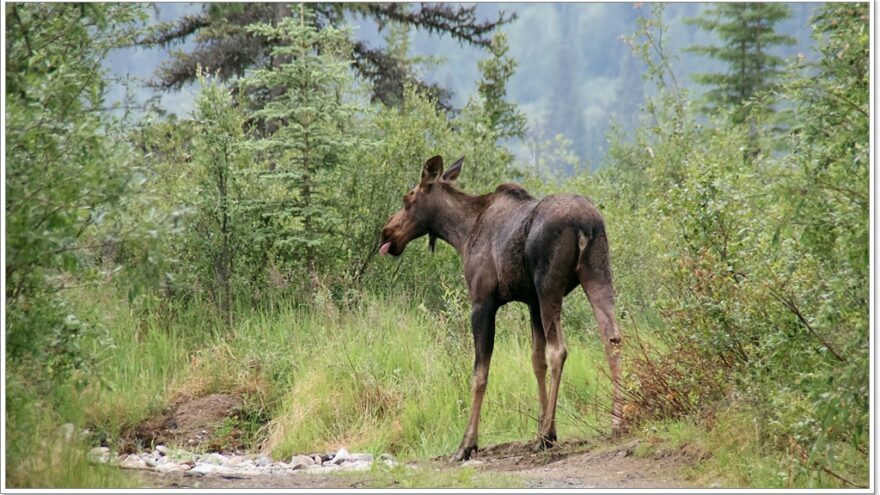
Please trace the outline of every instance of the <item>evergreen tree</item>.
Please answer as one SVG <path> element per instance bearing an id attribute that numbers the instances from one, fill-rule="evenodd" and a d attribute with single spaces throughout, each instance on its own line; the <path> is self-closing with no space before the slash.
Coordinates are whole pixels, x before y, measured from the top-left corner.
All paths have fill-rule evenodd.
<path id="1" fill-rule="evenodd" d="M 463 143 L 463 148 L 469 158 L 468 175 L 472 185 L 490 187 L 500 181 L 509 180 L 509 167 L 513 160 L 513 155 L 499 144 L 501 140 L 523 138 L 526 130 L 526 117 L 515 104 L 506 99 L 508 82 L 516 68 L 516 61 L 506 55 L 509 49 L 505 34 L 499 33 L 492 39 L 491 57 L 478 61 L 478 66 L 481 72 L 481 78 L 478 82 L 477 95 L 469 100 L 456 123 L 462 134 L 468 137 Z"/>
<path id="2" fill-rule="evenodd" d="M 262 203 L 266 220 L 265 235 L 271 238 L 273 255 L 288 263 L 304 259 L 313 289 L 318 287 L 318 251 L 325 236 L 341 219 L 333 203 L 332 172 L 352 156 L 356 138 L 353 129 L 348 128 L 354 121 L 355 107 L 342 98 L 351 84 L 349 30 L 329 26 L 317 30 L 313 11 L 300 3 L 298 17 L 286 17 L 275 25 L 263 23 L 253 25 L 247 30 L 273 43 L 272 57 L 285 57 L 288 62 L 269 68 L 256 70 L 240 81 L 243 88 L 283 88 L 283 93 L 254 114 L 257 118 L 276 123 L 274 132 L 253 141 L 249 147 L 266 158 L 270 164 L 262 178 L 266 182 L 268 196 Z"/>
<path id="3" fill-rule="evenodd" d="M 297 16 L 288 3 L 229 3 L 225 4 L 206 4 L 201 13 L 184 17 L 175 22 L 156 25 L 152 33 L 139 41 L 146 46 L 166 46 L 192 38 L 198 43 L 191 52 L 177 51 L 158 71 L 154 85 L 164 90 L 175 90 L 195 80 L 200 66 L 218 74 L 224 80 L 242 76 L 248 68 L 270 66 L 278 63 L 271 54 L 274 48 L 272 40 L 246 27 L 255 23 L 277 26 L 286 18 Z M 475 6 L 454 6 L 446 4 L 421 4 L 417 10 L 405 3 L 317 3 L 310 5 L 312 22 L 317 30 L 346 23 L 344 18 L 351 15 L 374 20 L 381 30 L 386 25 L 400 24 L 450 36 L 459 41 L 474 46 L 489 47 L 489 34 L 498 26 L 511 21 L 516 16 L 507 16 L 502 12 L 495 21 L 477 22 Z M 391 52 L 357 41 L 349 46 L 349 53 L 359 74 L 373 83 L 373 99 L 390 105 L 402 101 L 404 83 L 414 83 L 439 103 L 448 107 L 449 93 L 437 85 L 420 81 L 412 71 L 402 70 L 400 63 Z"/>
<path id="4" fill-rule="evenodd" d="M 508 56 L 509 47 L 505 33 L 498 33 L 493 38 L 489 49 L 492 56 L 477 63 L 482 75 L 478 85 L 478 92 L 482 100 L 484 112 L 489 121 L 489 126 L 497 139 L 520 138 L 524 137 L 526 126 L 526 117 L 517 107 L 515 103 L 506 100 L 507 90 L 507 83 L 516 70 L 517 64 L 516 60 Z"/>
<path id="5" fill-rule="evenodd" d="M 712 87 L 705 96 L 708 104 L 706 110 L 711 111 L 724 109 L 733 111 L 732 118 L 735 123 L 746 121 L 751 109 L 746 104 L 749 100 L 760 93 L 773 88 L 777 82 L 784 59 L 769 53 L 777 46 L 795 44 L 795 38 L 774 32 L 774 25 L 790 16 L 788 6 L 777 3 L 723 3 L 713 5 L 702 16 L 685 21 L 708 31 L 716 33 L 720 39 L 721 45 L 691 46 L 687 51 L 708 56 L 726 63 L 729 69 L 722 73 L 700 73 L 693 77 L 697 83 Z"/>

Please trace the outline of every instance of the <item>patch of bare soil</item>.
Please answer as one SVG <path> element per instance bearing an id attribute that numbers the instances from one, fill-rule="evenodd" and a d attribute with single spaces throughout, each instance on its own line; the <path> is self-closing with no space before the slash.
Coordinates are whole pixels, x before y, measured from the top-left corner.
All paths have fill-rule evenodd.
<path id="1" fill-rule="evenodd" d="M 470 462 L 476 469 L 493 471 L 525 477 L 527 488 L 687 488 L 689 484 L 680 473 L 681 468 L 696 461 L 695 456 L 688 452 L 659 452 L 649 458 L 638 458 L 633 454 L 640 440 L 630 440 L 596 449 L 588 441 L 575 441 L 561 442 L 554 448 L 542 451 L 535 451 L 534 442 L 515 442 L 491 446 L 477 453 Z"/>
<path id="2" fill-rule="evenodd" d="M 232 489 L 236 490 L 259 489 L 323 489 L 362 488 L 369 486 L 370 474 L 342 476 L 333 474 L 328 475 L 312 474 L 281 475 L 239 476 L 197 476 L 185 473 L 177 473 L 161 474 L 154 472 L 143 471 L 135 473 L 138 479 L 137 485 L 139 488 L 162 489 L 192 488 L 205 489 Z"/>
<path id="3" fill-rule="evenodd" d="M 215 432 L 226 424 L 228 418 L 238 418 L 243 403 L 239 397 L 227 394 L 212 394 L 202 397 L 184 400 L 170 406 L 163 414 L 147 420 L 136 428 L 133 433 L 134 441 L 126 447 L 133 450 L 139 446 L 134 443 L 144 446 L 163 444 L 174 444 L 186 448 L 203 447 L 209 450 L 240 448 L 240 444 L 236 445 L 237 436 L 235 431 L 227 432 L 223 439 L 223 445 L 211 445 L 217 440 Z"/>

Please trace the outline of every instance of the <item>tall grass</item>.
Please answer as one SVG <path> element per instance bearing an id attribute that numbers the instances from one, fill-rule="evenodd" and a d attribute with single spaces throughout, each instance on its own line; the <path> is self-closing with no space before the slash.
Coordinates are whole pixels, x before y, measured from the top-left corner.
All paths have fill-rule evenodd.
<path id="1" fill-rule="evenodd" d="M 7 409 L 9 474 L 6 482 L 11 486 L 124 486 L 126 476 L 87 462 L 85 452 L 100 442 L 117 445 L 134 427 L 178 401 L 213 393 L 231 393 L 243 398 L 242 426 L 251 447 L 281 459 L 292 454 L 346 448 L 375 452 L 391 452 L 403 458 L 421 458 L 449 454 L 456 448 L 464 431 L 471 402 L 470 381 L 473 353 L 465 305 L 438 314 L 404 298 L 390 299 L 369 296 L 344 309 L 327 302 L 310 306 L 278 303 L 270 310 L 240 310 L 231 328 L 211 316 L 210 306 L 195 304 L 170 319 L 149 308 L 145 313 L 108 290 L 69 295 L 88 328 L 79 343 L 85 364 L 44 387 L 51 392 L 42 397 L 32 389 L 33 378 L 24 365 L 11 365 L 6 394 L 12 398 Z M 537 386 L 531 367 L 530 329 L 526 310 L 507 307 L 499 313 L 496 344 L 480 428 L 482 445 L 533 438 L 537 429 Z M 585 329 L 583 308 L 568 311 L 563 324 L 569 326 L 569 351 L 558 413 L 559 437 L 588 437 L 608 423 L 606 363 L 597 339 Z M 64 422 L 91 433 L 83 438 L 61 443 L 57 431 Z M 52 460 L 42 454 L 49 444 L 64 447 Z"/>
<path id="2" fill-rule="evenodd" d="M 350 310 L 289 308 L 270 315 L 258 314 L 240 321 L 231 334 L 220 337 L 198 355 L 191 379 L 200 381 L 204 391 L 239 391 L 249 396 L 247 402 L 265 409 L 270 420 L 260 436 L 260 447 L 278 458 L 297 453 L 345 447 L 415 457 L 433 456 L 452 452 L 460 440 L 470 405 L 470 375 L 472 360 L 470 336 L 450 329 L 457 324 L 434 316 L 405 301 L 369 299 Z M 529 439 L 537 429 L 537 389 L 531 366 L 529 332 L 522 316 L 513 312 L 501 318 L 481 426 L 482 443 Z M 595 367 L 605 362 L 601 352 L 573 338 L 561 402 L 559 433 L 563 436 L 584 436 L 593 433 L 596 421 L 593 400 L 603 376 Z"/>

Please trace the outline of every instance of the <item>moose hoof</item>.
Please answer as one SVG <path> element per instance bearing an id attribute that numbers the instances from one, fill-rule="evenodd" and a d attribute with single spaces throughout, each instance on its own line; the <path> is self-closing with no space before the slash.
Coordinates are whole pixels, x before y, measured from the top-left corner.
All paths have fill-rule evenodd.
<path id="1" fill-rule="evenodd" d="M 539 435 L 538 439 L 535 446 L 535 450 L 539 452 L 553 447 L 556 443 L 557 437 L 555 433 L 550 433 L 546 435 Z"/>
<path id="2" fill-rule="evenodd" d="M 452 458 L 450 462 L 461 462 L 469 460 L 471 458 L 472 454 L 478 452 L 478 447 L 475 445 L 465 447 L 461 447 Z"/>

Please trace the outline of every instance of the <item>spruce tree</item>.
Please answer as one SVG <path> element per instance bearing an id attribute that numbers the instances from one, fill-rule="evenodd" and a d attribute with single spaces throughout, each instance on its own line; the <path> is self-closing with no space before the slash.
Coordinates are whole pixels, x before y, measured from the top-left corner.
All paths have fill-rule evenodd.
<path id="1" fill-rule="evenodd" d="M 770 53 L 777 46 L 795 44 L 794 38 L 776 33 L 773 26 L 790 16 L 789 6 L 777 3 L 724 3 L 712 5 L 702 16 L 685 21 L 708 31 L 716 33 L 721 43 L 717 45 L 693 46 L 685 51 L 711 57 L 727 64 L 728 68 L 725 72 L 696 74 L 693 79 L 698 83 L 712 87 L 705 96 L 707 102 L 706 111 L 731 110 L 734 123 L 746 122 L 751 109 L 746 103 L 752 98 L 776 85 L 783 59 Z"/>
<path id="2" fill-rule="evenodd" d="M 511 139 L 522 139 L 525 135 L 527 120 L 516 104 L 507 100 L 507 85 L 517 66 L 516 61 L 508 56 L 509 46 L 504 33 L 497 33 L 493 38 L 490 50 L 492 56 L 477 62 L 482 76 L 477 85 L 477 95 L 471 97 L 456 122 L 462 135 L 466 137 L 463 150 L 467 154 L 470 166 L 468 166 L 470 183 L 477 187 L 493 187 L 500 181 L 509 180 L 513 155 L 507 149 L 500 145 L 500 141 Z"/>
<path id="3" fill-rule="evenodd" d="M 518 109 L 516 104 L 506 100 L 508 81 L 516 71 L 517 61 L 508 56 L 509 45 L 505 34 L 499 32 L 493 38 L 489 48 L 492 57 L 478 61 L 478 65 L 482 76 L 478 84 L 478 92 L 482 100 L 485 114 L 489 120 L 490 127 L 497 139 L 524 138 L 526 127 L 526 116 Z"/>
<path id="4" fill-rule="evenodd" d="M 332 174 L 347 158 L 356 139 L 348 124 L 354 120 L 355 107 L 341 98 L 352 81 L 348 30 L 327 26 L 320 30 L 316 28 L 311 7 L 300 4 L 297 17 L 285 17 L 277 25 L 262 23 L 250 26 L 249 31 L 274 42 L 272 55 L 289 61 L 269 68 L 256 70 L 241 81 L 243 88 L 284 88 L 279 97 L 266 103 L 263 108 L 254 114 L 256 118 L 275 123 L 273 132 L 253 141 L 249 147 L 266 159 L 268 169 L 262 176 L 268 196 L 262 200 L 263 215 L 266 220 L 264 235 L 271 238 L 272 254 L 278 261 L 306 267 L 313 290 L 318 287 L 318 251 L 328 232 L 341 221 L 333 203 Z"/>

